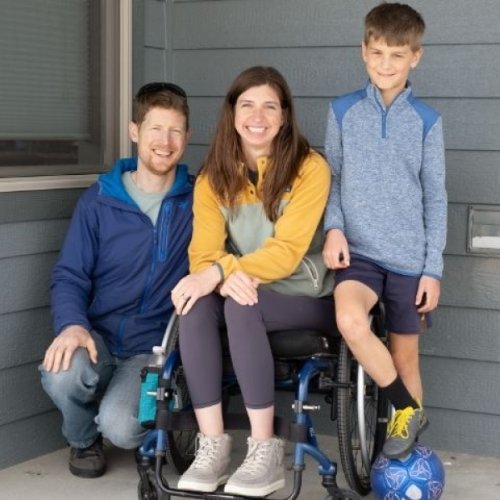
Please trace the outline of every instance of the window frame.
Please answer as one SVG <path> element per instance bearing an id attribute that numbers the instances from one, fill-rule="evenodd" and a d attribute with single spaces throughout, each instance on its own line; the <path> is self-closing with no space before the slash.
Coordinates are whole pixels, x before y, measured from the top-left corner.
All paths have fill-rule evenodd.
<path id="1" fill-rule="evenodd" d="M 132 83 L 132 0 L 108 0 L 104 2 L 97 2 L 101 10 L 100 37 L 101 41 L 100 54 L 100 88 L 102 100 L 101 133 L 103 165 L 84 166 L 79 168 L 79 173 L 71 174 L 69 165 L 13 166 L 3 166 L 0 181 L 0 192 L 28 191 L 87 187 L 95 181 L 98 174 L 111 166 L 118 157 L 130 155 L 131 148 L 128 136 L 128 125 L 131 115 Z M 18 175 L 21 170 L 23 175 Z"/>

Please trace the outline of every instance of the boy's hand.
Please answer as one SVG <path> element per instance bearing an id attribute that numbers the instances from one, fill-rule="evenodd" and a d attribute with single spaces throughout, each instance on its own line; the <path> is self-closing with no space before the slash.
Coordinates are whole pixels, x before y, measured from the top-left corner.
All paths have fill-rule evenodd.
<path id="1" fill-rule="evenodd" d="M 327 232 L 327 235 L 322 254 L 326 266 L 331 269 L 338 269 L 347 268 L 350 264 L 350 256 L 347 241 L 342 231 L 338 229 L 332 229 Z"/>
<path id="2" fill-rule="evenodd" d="M 65 328 L 53 341 L 47 350 L 43 362 L 43 368 L 49 372 L 58 373 L 61 369 L 65 371 L 69 369 L 73 355 L 77 348 L 82 347 L 87 349 L 90 359 L 94 364 L 97 363 L 97 351 L 95 343 L 90 334 L 83 326 L 77 325 L 73 325 Z"/>
<path id="3" fill-rule="evenodd" d="M 420 279 L 416 297 L 416 301 L 417 311 L 420 313 L 426 313 L 435 309 L 438 304 L 440 293 L 440 280 L 424 275 Z"/>

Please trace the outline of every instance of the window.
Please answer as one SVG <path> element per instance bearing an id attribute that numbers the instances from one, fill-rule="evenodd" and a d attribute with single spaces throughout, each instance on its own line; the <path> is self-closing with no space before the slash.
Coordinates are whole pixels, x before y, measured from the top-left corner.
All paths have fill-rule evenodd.
<path id="1" fill-rule="evenodd" d="M 103 170 L 116 155 L 112 138 L 116 135 L 115 96 L 110 94 L 118 85 L 112 81 L 117 72 L 113 66 L 118 52 L 118 32 L 116 20 L 119 1 L 77 0 L 2 0 L 2 14 L 0 18 L 0 65 L 2 76 L 0 83 L 0 177 L 12 177 L 91 173 Z"/>

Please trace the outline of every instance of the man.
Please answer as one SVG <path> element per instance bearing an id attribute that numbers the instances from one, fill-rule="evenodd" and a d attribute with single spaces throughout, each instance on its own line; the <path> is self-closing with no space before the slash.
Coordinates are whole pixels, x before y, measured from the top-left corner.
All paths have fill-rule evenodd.
<path id="1" fill-rule="evenodd" d="M 171 289 L 188 271 L 187 247 L 191 237 L 193 180 L 185 165 L 179 164 L 189 138 L 189 108 L 184 90 L 171 83 L 150 83 L 141 88 L 134 99 L 133 120 L 129 126 L 130 139 L 137 144 L 137 158 L 121 159 L 83 194 L 77 205 L 58 261 L 52 275 L 52 311 L 56 337 L 47 350 L 41 368 L 43 386 L 63 415 L 62 431 L 70 446 L 69 470 L 78 477 L 99 477 L 105 473 L 106 465 L 102 444 L 103 436 L 118 447 L 133 449 L 140 445 L 145 432 L 137 420 L 141 368 L 146 365 L 153 346 L 160 344 L 169 317 L 173 311 L 170 295 Z"/>

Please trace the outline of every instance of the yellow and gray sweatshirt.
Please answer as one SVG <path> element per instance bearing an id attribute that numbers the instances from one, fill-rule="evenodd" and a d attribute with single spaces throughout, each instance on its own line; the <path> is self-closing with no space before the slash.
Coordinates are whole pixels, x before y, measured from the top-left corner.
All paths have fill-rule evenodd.
<path id="1" fill-rule="evenodd" d="M 258 159 L 258 178 L 256 186 L 249 180 L 232 213 L 215 195 L 206 176 L 202 175 L 196 180 L 193 209 L 194 213 L 193 236 L 189 248 L 190 272 L 196 272 L 216 263 L 220 264 L 225 278 L 239 269 L 251 276 L 259 279 L 264 286 L 278 293 L 322 297 L 333 293 L 333 274 L 325 267 L 322 257 L 324 234 L 322 223 L 323 212 L 328 198 L 331 174 L 327 162 L 317 152 L 311 151 L 301 166 L 299 174 L 283 195 L 279 209 L 279 217 L 274 224 L 266 216 L 259 194 L 263 177 L 268 164 L 268 157 Z"/>

